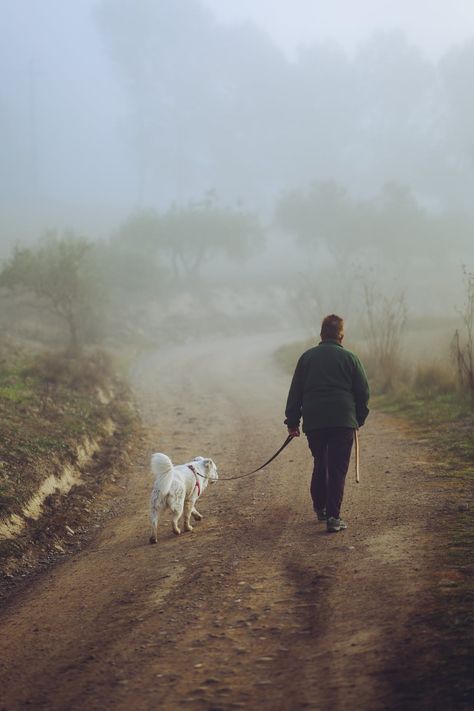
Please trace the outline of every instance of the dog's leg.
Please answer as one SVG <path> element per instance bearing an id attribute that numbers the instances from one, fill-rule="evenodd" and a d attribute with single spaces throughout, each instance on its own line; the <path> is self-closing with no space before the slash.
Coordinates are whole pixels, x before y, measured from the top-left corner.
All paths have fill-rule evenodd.
<path id="1" fill-rule="evenodd" d="M 173 532 L 177 535 L 180 535 L 181 531 L 179 527 L 178 523 L 180 516 L 180 514 L 178 514 L 173 517 L 172 522 L 172 528 Z"/>
<path id="2" fill-rule="evenodd" d="M 152 505 L 151 514 L 151 526 L 152 526 L 150 539 L 149 540 L 150 544 L 157 544 L 157 535 L 158 517 L 158 513 L 156 507 Z"/>
<path id="3" fill-rule="evenodd" d="M 172 522 L 172 529 L 175 534 L 178 535 L 181 533 L 178 523 L 180 518 L 183 513 L 184 501 L 184 493 L 180 492 L 169 501 L 169 506 L 171 510 L 173 515 Z"/>
<path id="4" fill-rule="evenodd" d="M 173 516 L 172 521 L 172 528 L 173 532 L 177 535 L 180 535 L 181 531 L 178 524 L 179 520 L 180 517 L 182 513 L 182 509 L 176 510 L 177 509 L 172 509 Z"/>
<path id="5" fill-rule="evenodd" d="M 184 531 L 193 531 L 193 527 L 192 527 L 190 522 L 191 516 L 192 511 L 194 507 L 193 502 L 187 499 L 184 503 Z"/>
<path id="6" fill-rule="evenodd" d="M 203 519 L 203 515 L 199 513 L 195 507 L 193 506 L 191 513 L 194 519 L 198 521 L 202 520 Z"/>

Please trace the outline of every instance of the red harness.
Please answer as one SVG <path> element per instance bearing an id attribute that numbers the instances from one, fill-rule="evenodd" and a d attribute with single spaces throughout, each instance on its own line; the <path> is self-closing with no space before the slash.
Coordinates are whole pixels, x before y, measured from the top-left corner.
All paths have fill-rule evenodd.
<path id="1" fill-rule="evenodd" d="M 199 480 L 198 475 L 193 465 L 189 464 L 188 463 L 188 468 L 192 471 L 195 477 L 196 481 L 195 488 L 197 488 L 198 492 L 198 498 L 200 495 L 201 491 L 200 484 Z"/>

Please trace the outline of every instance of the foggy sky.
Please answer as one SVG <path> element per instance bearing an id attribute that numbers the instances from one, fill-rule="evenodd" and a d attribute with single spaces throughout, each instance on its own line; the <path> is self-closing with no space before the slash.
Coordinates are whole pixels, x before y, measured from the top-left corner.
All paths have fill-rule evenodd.
<path id="1" fill-rule="evenodd" d="M 438 59 L 450 46 L 463 42 L 474 35 L 474 6 L 471 0 L 331 0 L 243 0 L 204 0 L 206 5 L 212 9 L 219 21 L 226 23 L 254 22 L 269 34 L 275 42 L 291 55 L 301 46 L 317 42 L 336 42 L 352 53 L 360 43 L 377 30 L 402 29 L 412 43 L 420 46 L 431 58 Z"/>
<path id="2" fill-rule="evenodd" d="M 353 98 L 343 82 L 349 66 L 344 55 L 370 39 L 374 30 L 399 28 L 405 33 L 421 83 L 433 70 L 415 55 L 419 48 L 433 62 L 458 43 L 474 36 L 474 16 L 470 0 L 436 1 L 335 0 L 332 4 L 315 0 L 218 0 L 157 2 L 154 8 L 175 7 L 192 30 L 195 19 L 198 33 L 183 31 L 180 43 L 190 38 L 189 56 L 171 48 L 172 73 L 181 78 L 176 96 L 172 85 L 164 86 L 149 73 L 139 96 L 126 71 L 108 47 L 107 25 L 99 27 L 96 10 L 104 0 L 0 0 L 0 241 L 13 240 L 48 227 L 72 226 L 93 236 L 107 233 L 138 205 L 168 206 L 172 201 L 197 199 L 213 188 L 229 202 L 243 200 L 252 208 L 264 206 L 268 211 L 279 191 L 325 178 L 374 191 L 391 178 L 413 185 L 423 201 L 436 207 L 445 188 L 450 201 L 471 195 L 470 137 L 471 109 L 466 92 L 459 91 L 459 126 L 452 123 L 429 87 L 424 102 L 406 117 L 409 143 L 389 133 L 399 120 L 393 118 L 389 82 L 384 100 L 372 108 L 339 156 L 333 155 L 334 145 L 326 140 L 329 132 L 350 115 Z M 304 144 L 306 134 L 294 126 L 295 116 L 284 114 L 300 96 L 306 71 L 310 80 L 334 85 L 347 102 L 325 107 L 310 146 Z M 137 123 L 144 105 L 149 112 L 145 121 L 150 141 L 137 156 Z M 145 53 L 136 26 L 123 36 L 130 44 L 129 62 Z M 300 75 L 293 76 L 292 62 L 299 61 L 298 46 L 315 45 L 299 65 Z M 401 157 L 413 155 L 413 172 L 385 155 L 390 150 Z M 146 190 L 140 189 L 139 165 L 144 156 L 149 161 Z M 342 47 L 341 52 L 321 50 L 314 44 L 328 40 Z M 366 147 L 369 134 L 381 135 L 382 146 Z M 297 120 L 314 121 L 303 104 Z M 158 26 L 155 40 L 146 47 L 153 55 L 160 42 Z M 358 73 L 374 68 L 362 58 Z M 394 38 L 394 52 L 399 52 L 404 40 Z M 207 110 L 206 100 L 222 102 L 217 113 L 211 102 Z M 357 132 L 363 130 L 366 142 L 358 143 Z M 433 145 L 440 155 L 434 160 L 430 153 Z M 458 135 L 464 136 L 465 144 L 455 145 Z M 447 178 L 443 161 L 455 176 Z M 232 103 L 229 89 L 239 92 Z M 415 97 L 420 84 L 409 89 Z M 123 0 L 116 0 L 112 7 L 120 8 Z M 311 138 L 312 126 L 303 127 Z M 226 22 L 227 35 L 219 29 Z M 137 10 L 147 3 L 136 1 Z M 391 79 L 399 84 L 402 74 Z M 429 134 L 433 143 L 424 143 Z"/>

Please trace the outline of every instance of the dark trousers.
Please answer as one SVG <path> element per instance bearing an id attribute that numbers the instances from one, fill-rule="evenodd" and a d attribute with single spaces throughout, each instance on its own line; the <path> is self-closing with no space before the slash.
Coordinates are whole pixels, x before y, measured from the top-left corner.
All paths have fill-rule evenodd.
<path id="1" fill-rule="evenodd" d="M 349 464 L 354 436 L 354 429 L 343 427 L 333 427 L 311 430 L 306 433 L 308 444 L 314 459 L 314 465 L 310 489 L 314 510 L 326 508 L 327 517 L 339 518 L 344 490 L 345 480 Z"/>

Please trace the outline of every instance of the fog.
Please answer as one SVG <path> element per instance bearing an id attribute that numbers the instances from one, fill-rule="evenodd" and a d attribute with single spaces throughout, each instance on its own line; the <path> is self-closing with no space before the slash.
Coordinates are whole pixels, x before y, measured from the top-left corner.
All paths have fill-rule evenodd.
<path id="1" fill-rule="evenodd" d="M 375 299 L 404 299 L 409 317 L 453 320 L 463 298 L 462 266 L 474 269 L 474 92 L 474 14 L 470 2 L 348 2 L 252 0 L 237 3 L 229 0 L 43 0 L 0 0 L 0 257 L 8 259 L 14 245 L 34 245 L 48 229 L 58 236 L 69 230 L 99 246 L 109 273 L 96 276 L 100 281 L 127 282 L 133 301 L 123 293 L 118 303 L 137 302 L 131 321 L 150 319 L 150 311 L 171 323 L 197 306 L 193 289 L 199 284 L 200 319 L 195 315 L 195 329 L 211 317 L 224 328 L 237 313 L 241 322 L 308 326 L 327 311 L 340 310 L 357 320 L 369 284 Z M 135 277 L 124 279 L 122 266 L 113 275 L 110 254 L 128 261 L 132 252 Z"/>
<path id="2" fill-rule="evenodd" d="M 351 55 L 367 40 L 368 36 L 381 30 L 401 29 L 411 43 L 416 45 L 431 58 L 437 60 L 454 44 L 461 44 L 472 37 L 474 29 L 474 14 L 469 0 L 456 0 L 448 3 L 444 0 L 359 0 L 356 5 L 345 0 L 334 0 L 330 4 L 322 0 L 295 0 L 291 2 L 272 0 L 241 0 L 238 4 L 231 0 L 205 0 L 205 4 L 212 9 L 220 23 L 233 24 L 250 21 L 256 24 L 270 36 L 290 57 L 294 58 L 302 47 L 318 43 L 335 42 Z"/>

